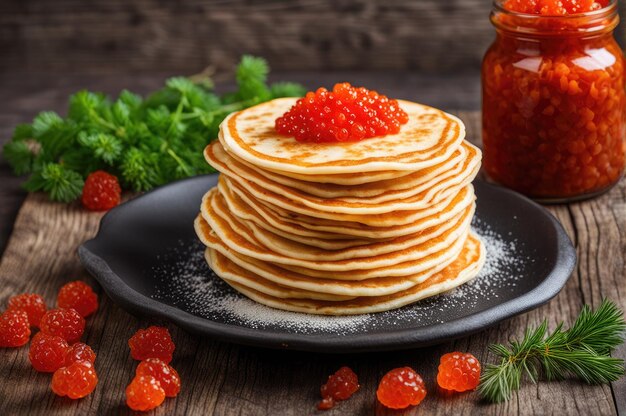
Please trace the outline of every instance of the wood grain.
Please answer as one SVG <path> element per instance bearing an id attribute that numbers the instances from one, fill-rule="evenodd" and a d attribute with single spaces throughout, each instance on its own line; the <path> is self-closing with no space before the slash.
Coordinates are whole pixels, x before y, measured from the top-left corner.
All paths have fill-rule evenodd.
<path id="1" fill-rule="evenodd" d="M 198 71 L 208 65 L 226 68 L 232 66 L 242 53 L 263 54 L 276 69 L 424 69 L 432 71 L 450 70 L 479 65 L 483 53 L 494 33 L 487 18 L 491 5 L 487 0 L 417 1 L 312 0 L 284 1 L 214 1 L 192 0 L 173 2 L 154 0 L 125 1 L 121 0 L 84 2 L 76 0 L 48 1 L 32 1 L 6 0 L 0 4 L 0 50 L 3 56 L 0 67 L 9 68 L 24 66 L 26 70 L 66 71 L 115 72 L 120 66 L 130 70 Z"/>
<path id="2" fill-rule="evenodd" d="M 154 414 L 283 415 L 315 414 L 320 384 L 341 365 L 349 365 L 358 373 L 362 388 L 354 397 L 324 414 L 431 415 L 472 415 L 533 414 L 604 415 L 617 414 L 616 403 L 623 407 L 626 390 L 623 379 L 611 386 L 589 386 L 574 380 L 556 383 L 526 384 L 511 401 L 496 406 L 480 403 L 475 392 L 451 396 L 440 393 L 434 383 L 438 359 L 443 353 L 455 350 L 471 351 L 484 363 L 493 359 L 486 347 L 493 342 L 505 342 L 511 337 L 521 335 L 523 328 L 546 317 L 552 326 L 562 319 L 571 320 L 585 302 L 597 306 L 603 297 L 610 297 L 626 310 L 626 180 L 622 182 L 610 192 L 589 202 L 548 207 L 563 224 L 576 245 L 579 257 L 578 267 L 562 292 L 553 300 L 541 308 L 504 322 L 479 334 L 434 347 L 390 353 L 331 355 L 268 350 L 222 343 L 197 337 L 169 325 L 177 346 L 173 363 L 183 379 L 183 390 L 176 399 L 169 399 Z M 0 414 L 61 415 L 130 414 L 124 405 L 124 388 L 131 379 L 135 364 L 129 355 L 126 341 L 135 330 L 154 322 L 131 316 L 112 303 L 97 286 L 102 304 L 97 314 L 89 319 L 84 340 L 98 352 L 96 366 L 101 381 L 95 392 L 85 399 L 74 402 L 56 397 L 49 391 L 49 375 L 37 373 L 30 368 L 26 348 L 0 350 Z M 41 292 L 52 305 L 56 291 L 64 282 L 80 278 L 95 283 L 81 267 L 76 256 L 76 246 L 96 233 L 100 214 L 88 213 L 76 205 L 67 206 L 48 202 L 40 195 L 29 195 L 19 213 L 11 239 L 0 263 L 0 304 L 4 304 L 10 295 L 27 291 Z M 406 365 L 416 368 L 426 378 L 429 395 L 420 406 L 404 412 L 388 411 L 376 404 L 375 391 L 379 379 L 388 369 Z M 479 115 L 475 112 L 459 112 L 468 127 L 468 136 L 475 140 L 479 131 Z M 616 355 L 626 359 L 623 347 Z"/>
<path id="3" fill-rule="evenodd" d="M 298 0 L 294 1 L 190 0 L 171 2 L 160 0 L 96 0 L 87 2 L 79 0 L 3 0 L 0 5 L 0 71 L 63 73 L 119 73 L 121 67 L 126 71 L 163 71 L 185 73 L 194 73 L 210 65 L 219 70 L 231 68 L 244 52 L 265 56 L 274 68 L 283 70 L 356 69 L 408 69 L 434 73 L 459 73 L 478 70 L 484 52 L 495 34 L 487 18 L 492 7 L 490 0 L 397 0 L 392 2 L 381 0 Z M 616 32 L 619 40 L 624 39 L 624 29 L 622 25 Z"/>

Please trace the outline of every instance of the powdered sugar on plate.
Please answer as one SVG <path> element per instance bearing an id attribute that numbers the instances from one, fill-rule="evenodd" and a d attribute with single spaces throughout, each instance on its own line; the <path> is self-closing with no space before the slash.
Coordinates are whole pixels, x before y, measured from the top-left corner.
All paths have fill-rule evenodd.
<path id="1" fill-rule="evenodd" d="M 526 253 L 522 244 L 508 236 L 503 236 L 492 230 L 490 226 L 475 218 L 473 228 L 480 236 L 487 250 L 485 266 L 475 279 L 450 292 L 412 304 L 396 310 L 374 314 L 350 316 L 324 316 L 291 312 L 274 309 L 257 303 L 238 293 L 215 275 L 207 266 L 204 257 L 204 246 L 198 241 L 180 242 L 179 246 L 171 249 L 160 257 L 159 266 L 147 272 L 157 281 L 154 298 L 195 315 L 218 322 L 255 329 L 268 329 L 278 332 L 308 334 L 346 335 L 366 332 L 370 329 L 388 327 L 395 330 L 436 324 L 462 317 L 468 309 L 472 309 L 479 305 L 494 305 L 501 302 L 503 294 L 513 293 L 518 281 L 525 271 L 525 265 L 535 260 Z"/>

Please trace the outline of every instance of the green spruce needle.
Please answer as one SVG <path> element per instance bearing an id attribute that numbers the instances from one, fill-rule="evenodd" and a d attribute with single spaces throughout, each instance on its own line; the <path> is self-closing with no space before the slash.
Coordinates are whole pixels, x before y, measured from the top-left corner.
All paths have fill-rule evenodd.
<path id="1" fill-rule="evenodd" d="M 559 324 L 553 332 L 548 334 L 546 320 L 536 328 L 528 328 L 521 341 L 514 340 L 507 346 L 500 344 L 491 345 L 490 349 L 501 361 L 497 364 L 487 365 L 481 377 L 479 392 L 484 399 L 491 402 L 500 402 L 508 400 L 514 391 L 519 390 L 524 374 L 535 384 L 541 374 L 548 380 L 559 380 L 569 377 L 576 377 L 590 384 L 598 384 L 607 383 L 619 379 L 625 372 L 624 361 L 610 356 L 611 352 L 623 342 L 623 335 L 626 325 L 622 311 L 612 302 L 605 299 L 595 311 L 588 306 L 584 306 L 575 322 L 568 330 L 563 330 L 563 323 Z"/>
<path id="2" fill-rule="evenodd" d="M 145 98 L 128 91 L 122 91 L 115 101 L 103 94 L 82 90 L 69 97 L 69 106 L 66 119 L 51 111 L 41 112 L 31 123 L 16 126 L 12 139 L 3 147 L 3 155 L 16 175 L 31 174 L 24 186 L 28 191 L 45 191 L 52 200 L 68 202 L 80 196 L 84 179 L 93 171 L 101 169 L 117 176 L 123 188 L 138 191 L 145 191 L 173 180 L 214 171 L 203 158 L 203 148 L 217 136 L 219 125 L 228 114 L 274 98 L 289 96 L 303 96 L 305 91 L 302 86 L 292 83 L 266 84 L 269 68 L 265 59 L 245 55 L 236 69 L 237 90 L 223 95 L 213 92 L 213 82 L 206 77 L 175 77 L 167 80 L 164 87 Z"/>

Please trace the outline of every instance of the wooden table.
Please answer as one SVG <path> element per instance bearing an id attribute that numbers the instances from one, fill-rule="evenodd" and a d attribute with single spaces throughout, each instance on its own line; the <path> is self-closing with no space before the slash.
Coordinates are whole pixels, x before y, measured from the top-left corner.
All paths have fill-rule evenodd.
<path id="1" fill-rule="evenodd" d="M 507 403 L 496 405 L 481 404 L 475 392 L 447 397 L 438 392 L 434 382 L 439 356 L 453 350 L 471 351 L 484 363 L 494 359 L 487 351 L 487 345 L 521 335 L 523 328 L 546 317 L 552 327 L 560 320 L 571 320 L 585 303 L 597 306 L 603 297 L 609 297 L 626 310 L 626 179 L 610 192 L 592 201 L 548 208 L 561 221 L 577 247 L 579 261 L 576 270 L 561 293 L 547 305 L 502 323 L 479 334 L 434 347 L 389 353 L 334 355 L 260 349 L 202 339 L 169 325 L 177 346 L 173 363 L 183 379 L 183 392 L 175 399 L 169 399 L 153 414 L 284 415 L 315 414 L 320 386 L 330 374 L 344 364 L 356 370 L 362 387 L 356 395 L 325 414 L 443 414 L 561 414 L 594 415 L 626 414 L 626 379 L 605 386 L 589 386 L 577 381 L 527 384 Z M 19 180 L 12 178 L 5 164 L 0 161 L 0 248 L 4 247 L 9 231 L 13 230 L 0 264 L 0 304 L 4 305 L 11 295 L 28 291 L 41 293 L 52 306 L 58 287 L 68 280 L 82 279 L 95 284 L 77 261 L 76 247 L 96 232 L 100 214 L 88 213 L 75 204 L 69 206 L 47 202 L 41 195 L 28 195 L 15 220 L 15 214 L 25 194 L 18 189 Z M 124 403 L 124 390 L 132 376 L 136 364 L 130 357 L 126 341 L 136 330 L 154 322 L 131 316 L 111 302 L 96 285 L 102 303 L 97 314 L 89 319 L 84 339 L 98 354 L 96 365 L 100 381 L 95 393 L 77 402 L 57 397 L 49 391 L 50 375 L 36 372 L 29 367 L 27 348 L 0 350 L 0 415 L 35 414 L 130 414 Z M 70 77 L 52 79 L 2 79 L 9 88 L 0 89 L 0 136 L 6 139 L 15 123 L 28 121 L 41 109 L 63 110 L 68 92 L 85 87 L 114 93 L 124 87 L 144 92 L 159 85 L 164 75 L 98 78 Z M 479 140 L 478 81 L 476 75 L 451 79 L 403 74 L 332 73 L 321 76 L 324 84 L 345 79 L 377 88 L 393 96 L 424 101 L 455 112 L 468 124 L 468 139 Z M 406 365 L 416 368 L 425 377 L 429 394 L 421 405 L 403 413 L 387 411 L 376 403 L 375 390 L 380 377 L 391 368 Z M 279 74 L 282 79 L 309 81 L 321 77 L 303 73 Z M 626 359 L 626 348 L 622 347 L 614 355 Z"/>

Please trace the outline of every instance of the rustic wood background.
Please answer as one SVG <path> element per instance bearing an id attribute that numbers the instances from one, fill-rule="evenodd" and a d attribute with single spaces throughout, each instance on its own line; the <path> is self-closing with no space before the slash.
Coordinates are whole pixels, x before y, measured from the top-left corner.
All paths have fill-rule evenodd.
<path id="1" fill-rule="evenodd" d="M 210 65 L 218 70 L 231 68 L 243 52 L 265 56 L 273 68 L 282 70 L 373 69 L 408 69 L 434 73 L 455 73 L 478 70 L 484 52 L 493 37 L 493 30 L 487 18 L 491 7 L 491 0 L 296 0 L 292 1 L 264 0 L 91 0 L 1 0 L 0 5 L 0 71 L 71 73 L 117 73 L 127 71 L 162 71 L 185 74 L 197 72 Z M 618 39 L 624 39 L 623 27 L 618 30 Z M 621 9 L 626 11 L 626 2 L 622 2 Z"/>
<path id="2" fill-rule="evenodd" d="M 194 73 L 213 65 L 222 80 L 232 79 L 232 68 L 243 52 L 266 56 L 274 70 L 274 79 L 301 81 L 311 88 L 345 80 L 378 89 L 391 96 L 415 100 L 457 112 L 467 124 L 469 139 L 479 141 L 480 60 L 494 33 L 487 19 L 491 0 L 335 0 L 255 1 L 147 0 L 1 0 L 0 5 L 0 146 L 19 122 L 28 122 L 41 110 L 65 111 L 67 95 L 83 88 L 116 94 L 125 87 L 143 94 L 160 86 L 167 76 Z M 524 327 L 547 317 L 551 325 L 573 318 L 584 303 L 598 305 L 604 295 L 626 307 L 626 180 L 610 192 L 592 201 L 549 208 L 563 224 L 577 246 L 579 265 L 563 291 L 549 304 L 476 335 L 434 347 L 382 354 L 330 355 L 265 350 L 202 339 L 170 326 L 178 346 L 173 364 L 181 373 L 185 387 L 178 399 L 169 399 L 155 414 L 294 415 L 313 414 L 321 382 L 341 365 L 351 365 L 359 374 L 363 388 L 355 397 L 327 414 L 364 414 L 399 415 L 375 405 L 374 391 L 379 378 L 392 367 L 414 365 L 428 380 L 429 398 L 405 414 L 478 415 L 527 414 L 626 415 L 626 378 L 607 386 L 590 387 L 576 381 L 525 386 L 512 401 L 498 406 L 479 403 L 475 393 L 443 397 L 433 384 L 438 356 L 453 349 L 472 351 L 484 362 L 490 359 L 486 345 L 520 335 Z M 37 195 L 29 196 L 17 215 L 26 195 L 19 186 L 23 178 L 14 178 L 0 157 L 0 254 L 0 309 L 12 294 L 27 291 L 40 292 L 52 305 L 57 288 L 70 279 L 90 279 L 76 258 L 76 247 L 95 233 L 100 216 L 73 206 L 49 203 Z M 49 376 L 34 372 L 29 366 L 26 349 L 0 349 L 0 415 L 55 415 L 128 414 L 122 395 L 134 367 L 125 342 L 134 331 L 151 323 L 131 316 L 112 303 L 98 287 L 102 302 L 99 312 L 89 322 L 84 339 L 98 351 L 97 367 L 101 381 L 95 393 L 79 402 L 57 398 L 49 392 Z M 615 35 L 623 43 L 625 30 L 622 24 Z M 626 359 L 626 346 L 614 354 Z M 626 0 L 619 7 L 626 16 Z"/>

